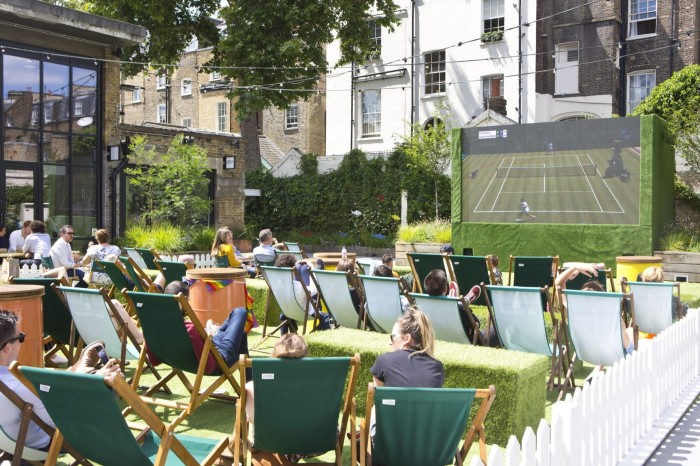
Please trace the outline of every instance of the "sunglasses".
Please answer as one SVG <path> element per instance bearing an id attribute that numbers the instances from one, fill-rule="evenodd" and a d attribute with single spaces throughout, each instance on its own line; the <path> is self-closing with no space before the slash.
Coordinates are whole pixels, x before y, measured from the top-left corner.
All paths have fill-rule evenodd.
<path id="1" fill-rule="evenodd" d="M 5 342 L 2 346 L 3 349 L 6 345 L 18 340 L 21 345 L 25 340 L 26 335 L 22 332 L 20 332 L 17 336 L 10 339 Z"/>
<path id="2" fill-rule="evenodd" d="M 388 335 L 390 336 L 390 339 L 391 343 L 395 343 L 393 342 L 401 335 L 397 335 L 392 333 L 392 334 Z"/>

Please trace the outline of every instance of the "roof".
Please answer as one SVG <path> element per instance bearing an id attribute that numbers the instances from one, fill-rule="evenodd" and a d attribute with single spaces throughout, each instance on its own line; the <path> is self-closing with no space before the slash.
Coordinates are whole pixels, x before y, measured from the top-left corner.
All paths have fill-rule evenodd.
<path id="1" fill-rule="evenodd" d="M 261 135 L 259 136 L 260 154 L 263 160 L 267 162 L 271 167 L 275 167 L 285 156 L 284 152 L 271 140 L 267 136 Z"/>

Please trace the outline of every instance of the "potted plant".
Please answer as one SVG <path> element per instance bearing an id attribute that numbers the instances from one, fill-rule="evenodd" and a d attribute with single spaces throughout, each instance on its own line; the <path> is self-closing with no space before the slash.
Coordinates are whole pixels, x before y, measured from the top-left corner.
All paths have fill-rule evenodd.
<path id="1" fill-rule="evenodd" d="M 439 253 L 441 245 L 451 242 L 451 226 L 448 220 L 435 220 L 414 223 L 400 227 L 397 235 L 397 239 L 395 243 L 395 261 L 396 265 L 407 265 L 406 252 L 416 252 Z"/>
<path id="2" fill-rule="evenodd" d="M 490 43 L 499 41 L 503 40 L 504 34 L 504 30 L 493 30 L 491 31 L 483 32 L 481 36 L 481 43 Z"/>

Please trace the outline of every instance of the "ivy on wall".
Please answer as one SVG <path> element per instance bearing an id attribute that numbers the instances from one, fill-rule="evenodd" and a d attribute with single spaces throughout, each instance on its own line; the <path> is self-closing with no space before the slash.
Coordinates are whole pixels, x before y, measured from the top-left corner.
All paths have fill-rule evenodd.
<path id="1" fill-rule="evenodd" d="M 257 171 L 247 175 L 247 187 L 261 189 L 261 197 L 246 198 L 246 223 L 271 228 L 275 231 L 307 231 L 320 234 L 348 233 L 360 239 L 377 233 L 393 239 L 400 224 L 400 204 L 401 190 L 408 190 L 408 222 L 434 219 L 434 181 L 436 176 L 438 183 L 438 212 L 441 217 L 448 218 L 450 211 L 450 179 L 444 175 L 432 175 L 412 166 L 400 146 L 388 157 L 368 159 L 361 150 L 353 150 L 346 155 L 336 171 L 319 175 L 317 171 L 317 161 L 315 155 L 309 154 L 302 156 L 299 166 L 301 175 L 285 178 L 274 178 L 269 172 Z"/>

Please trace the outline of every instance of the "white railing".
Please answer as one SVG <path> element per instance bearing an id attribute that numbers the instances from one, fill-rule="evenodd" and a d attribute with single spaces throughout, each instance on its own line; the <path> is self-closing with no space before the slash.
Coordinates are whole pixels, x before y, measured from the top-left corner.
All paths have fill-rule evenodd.
<path id="1" fill-rule="evenodd" d="M 25 264 L 20 267 L 19 272 L 19 278 L 37 278 L 42 277 L 42 275 L 45 271 L 43 267 L 35 264 L 29 265 Z"/>
<path id="2" fill-rule="evenodd" d="M 194 254 L 195 262 L 195 268 L 212 268 L 217 267 L 216 259 L 209 254 Z M 165 255 L 161 255 L 161 259 L 165 261 L 170 261 L 177 262 L 179 256 L 175 255 L 171 256 Z"/>
<path id="3" fill-rule="evenodd" d="M 515 436 L 510 437 L 504 453 L 497 445 L 493 445 L 488 456 L 488 466 L 554 466 L 615 465 L 654 424 L 683 391 L 700 373 L 700 310 L 689 310 L 687 317 L 676 323 L 628 357 L 607 370 L 598 374 L 591 382 L 553 405 L 551 426 L 542 418 L 536 433 L 528 426 L 520 444 Z M 482 460 L 477 456 L 472 458 L 470 466 L 483 466 Z"/>

